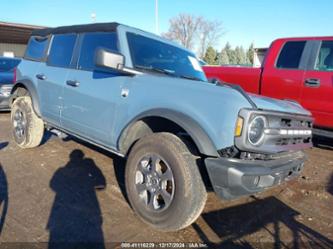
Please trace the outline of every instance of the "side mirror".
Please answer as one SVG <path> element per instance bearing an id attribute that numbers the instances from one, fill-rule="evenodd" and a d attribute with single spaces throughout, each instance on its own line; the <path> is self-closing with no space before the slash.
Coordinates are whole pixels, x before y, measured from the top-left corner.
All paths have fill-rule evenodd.
<path id="1" fill-rule="evenodd" d="M 98 48 L 95 54 L 95 65 L 97 66 L 109 68 L 119 70 L 123 70 L 125 61 L 125 57 L 122 55 L 118 53 L 113 52 L 104 48 Z"/>

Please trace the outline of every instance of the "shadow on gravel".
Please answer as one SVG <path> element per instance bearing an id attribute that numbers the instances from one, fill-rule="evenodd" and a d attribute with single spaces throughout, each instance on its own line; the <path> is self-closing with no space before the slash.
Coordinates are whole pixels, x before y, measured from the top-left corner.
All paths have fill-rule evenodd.
<path id="1" fill-rule="evenodd" d="M 67 138 L 63 139 L 63 141 L 67 141 L 72 140 L 78 143 L 96 151 L 109 157 L 113 160 L 113 166 L 118 185 L 121 191 L 123 196 L 129 205 L 130 205 L 127 195 L 125 185 L 125 168 L 126 160 L 123 158 L 117 155 L 106 150 L 86 142 L 81 140 L 74 137 L 68 136 Z"/>
<path id="2" fill-rule="evenodd" d="M 203 214 L 202 217 L 210 227 L 223 242 L 219 244 L 215 244 L 210 241 L 208 235 L 204 233 L 198 225 L 194 223 L 193 227 L 203 241 L 209 245 L 209 248 L 271 248 L 278 249 L 286 248 L 290 249 L 309 248 L 333 248 L 333 241 L 329 239 L 305 225 L 296 220 L 296 216 L 301 214 L 274 197 L 269 197 L 261 200 L 256 199 L 255 201 L 221 210 Z M 251 243 L 243 238 L 260 230 L 264 230 L 273 236 L 272 242 L 264 242 L 256 241 Z M 282 241 L 280 227 L 285 225 L 293 235 L 290 241 Z"/>
<path id="3" fill-rule="evenodd" d="M 53 176 L 50 182 L 50 187 L 55 193 L 55 197 L 47 226 L 50 234 L 49 239 L 49 248 L 104 248 L 104 238 L 102 228 L 102 218 L 101 211 L 97 197 L 96 191 L 105 189 L 106 185 L 105 177 L 92 159 L 84 157 L 84 153 L 80 150 L 73 150 L 70 155 L 70 160 L 66 165 L 58 169 Z"/>
<path id="4" fill-rule="evenodd" d="M 332 196 L 333 194 L 333 174 L 332 172 L 330 180 L 328 184 L 328 189 L 327 190 Z"/>
<path id="5" fill-rule="evenodd" d="M 1 235 L 5 221 L 6 216 L 8 208 L 8 187 L 6 175 L 1 165 L 0 163 L 0 237 Z"/>
<path id="6" fill-rule="evenodd" d="M 331 139 L 323 137 L 318 136 L 314 136 L 313 139 L 313 144 L 314 146 L 322 149 L 329 150 L 333 151 L 333 139 Z"/>
<path id="7" fill-rule="evenodd" d="M 1 142 L 0 145 L 0 150 L 1 150 L 8 146 L 9 143 L 7 142 Z"/>

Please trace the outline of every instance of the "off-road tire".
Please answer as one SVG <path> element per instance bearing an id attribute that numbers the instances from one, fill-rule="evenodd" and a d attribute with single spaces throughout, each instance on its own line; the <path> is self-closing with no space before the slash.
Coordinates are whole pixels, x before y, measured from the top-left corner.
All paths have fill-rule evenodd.
<path id="1" fill-rule="evenodd" d="M 189 150 L 183 141 L 174 134 L 164 133 L 155 133 L 141 138 L 133 147 L 129 155 L 126 165 L 125 178 L 127 195 L 130 203 L 133 209 L 142 220 L 156 229 L 164 231 L 176 231 L 185 228 L 194 222 L 199 216 L 204 208 L 207 196 L 206 189 L 201 177 L 196 160 L 197 159 Z M 163 158 L 170 167 L 174 176 L 175 190 L 171 204 L 164 210 L 160 212 L 155 212 L 151 210 L 143 204 L 137 191 L 136 184 L 136 174 L 141 158 L 150 153 L 156 154 Z"/>
<path id="2" fill-rule="evenodd" d="M 42 140 L 44 132 L 44 125 L 43 120 L 38 117 L 35 113 L 32 106 L 32 101 L 30 96 L 22 96 L 15 99 L 12 105 L 11 116 L 12 128 L 12 132 L 15 142 L 22 148 L 33 148 L 39 146 Z M 15 125 L 18 122 L 14 119 L 18 112 L 21 114 L 24 120 L 25 125 L 23 131 L 25 132 L 20 137 L 15 130 Z"/>

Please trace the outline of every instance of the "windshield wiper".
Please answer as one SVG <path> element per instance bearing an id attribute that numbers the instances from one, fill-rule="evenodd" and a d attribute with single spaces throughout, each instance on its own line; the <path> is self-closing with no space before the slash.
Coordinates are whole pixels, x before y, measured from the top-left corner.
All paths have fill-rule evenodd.
<path id="1" fill-rule="evenodd" d="M 194 76 L 182 75 L 178 76 L 181 78 L 192 80 L 199 81 L 203 81 L 203 80 Z"/>
<path id="2" fill-rule="evenodd" d="M 135 65 L 135 68 L 144 70 L 151 71 L 159 73 L 166 74 L 164 75 L 176 76 L 175 74 L 167 70 L 159 68 L 156 68 L 151 66 Z"/>

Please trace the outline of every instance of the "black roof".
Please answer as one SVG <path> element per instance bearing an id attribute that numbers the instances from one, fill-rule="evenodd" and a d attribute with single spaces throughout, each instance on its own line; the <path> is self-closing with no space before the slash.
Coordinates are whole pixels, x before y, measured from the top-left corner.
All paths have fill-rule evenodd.
<path id="1" fill-rule="evenodd" d="M 85 24 L 81 25 L 63 26 L 54 28 L 50 28 L 34 30 L 32 31 L 32 35 L 35 36 L 46 36 L 52 34 L 57 34 L 74 33 L 95 32 L 114 32 L 119 24 L 115 22 L 111 22 L 109 23 L 101 23 Z"/>

